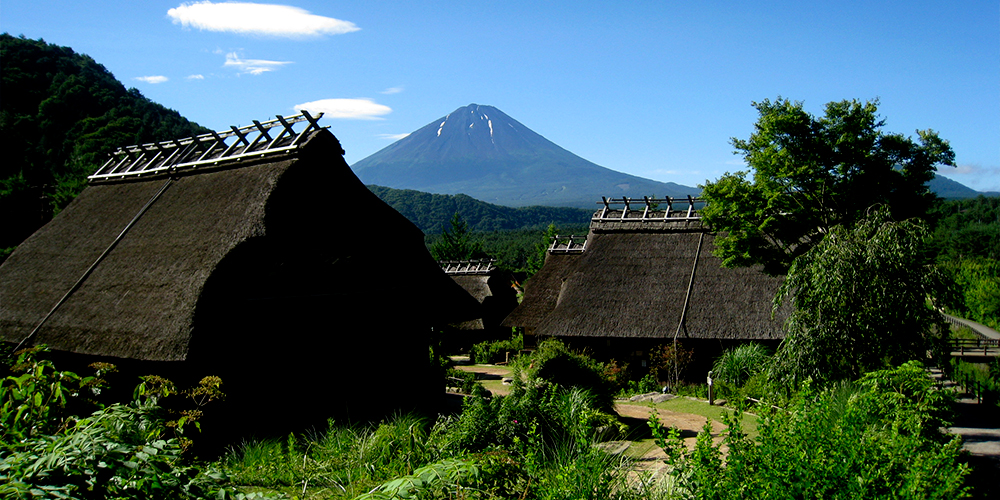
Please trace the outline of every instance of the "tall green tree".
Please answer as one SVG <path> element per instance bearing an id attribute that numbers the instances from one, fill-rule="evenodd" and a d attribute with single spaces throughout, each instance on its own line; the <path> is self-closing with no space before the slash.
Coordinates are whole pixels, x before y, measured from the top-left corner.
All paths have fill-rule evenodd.
<path id="1" fill-rule="evenodd" d="M 538 243 L 535 244 L 534 252 L 529 256 L 527 264 L 527 272 L 529 278 L 537 273 L 543 266 L 548 250 L 558 233 L 558 230 L 554 224 L 550 224 Z"/>
<path id="2" fill-rule="evenodd" d="M 934 198 L 926 186 L 939 165 L 954 165 L 954 154 L 948 142 L 931 130 L 918 130 L 916 139 L 883 131 L 884 121 L 877 114 L 878 101 L 847 100 L 827 103 L 823 117 L 817 117 L 805 111 L 802 103 L 779 98 L 772 102 L 768 100 L 753 103 L 760 116 L 749 139 L 731 139 L 737 154 L 741 155 L 750 169 L 724 175 L 719 179 L 701 186 L 709 205 L 701 212 L 706 223 L 721 234 L 716 240 L 716 253 L 728 267 L 762 265 L 767 273 L 783 274 L 795 258 L 819 243 L 834 226 L 851 224 L 861 218 L 871 205 L 884 204 L 897 220 L 925 216 Z"/>
<path id="3" fill-rule="evenodd" d="M 450 231 L 444 229 L 440 239 L 431 246 L 431 252 L 436 260 L 466 260 L 484 258 L 489 257 L 482 249 L 480 242 L 473 240 L 467 224 L 460 214 L 455 213 L 450 222 Z"/>
<path id="4" fill-rule="evenodd" d="M 911 360 L 924 359 L 927 351 L 949 330 L 935 307 L 955 304 L 953 283 L 933 266 L 922 247 L 929 231 L 917 218 L 899 222 L 892 220 L 887 207 L 873 207 L 869 214 L 852 227 L 834 226 L 824 239 L 794 261 L 775 299 L 775 309 L 789 296 L 795 308 L 786 323 L 787 335 L 775 355 L 774 373 L 778 379 L 802 380 L 808 377 L 820 381 L 856 378 L 867 371 L 886 368 Z"/>

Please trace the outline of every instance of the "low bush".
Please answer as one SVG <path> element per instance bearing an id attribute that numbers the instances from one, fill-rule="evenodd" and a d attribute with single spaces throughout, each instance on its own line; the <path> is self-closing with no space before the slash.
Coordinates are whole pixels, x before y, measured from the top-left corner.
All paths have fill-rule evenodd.
<path id="1" fill-rule="evenodd" d="M 514 333 L 510 339 L 478 343 L 473 346 L 469 356 L 472 363 L 481 364 L 489 364 L 501 362 L 506 360 L 507 353 L 516 354 L 523 349 L 523 335 L 520 333 Z"/>
<path id="2" fill-rule="evenodd" d="M 572 351 L 557 339 L 547 339 L 540 342 L 530 356 L 523 357 L 512 365 L 515 390 L 520 385 L 539 379 L 567 388 L 577 388 L 587 391 L 592 397 L 597 408 L 607 412 L 613 412 L 613 400 L 616 392 L 614 384 L 606 376 L 605 366 L 584 354 Z"/>
<path id="3" fill-rule="evenodd" d="M 723 417 L 728 429 L 724 442 L 728 449 L 725 467 L 721 462 L 719 445 L 711 444 L 710 427 L 700 433 L 694 451 L 687 452 L 676 437 L 664 446 L 678 482 L 675 486 L 683 495 L 710 499 L 763 498 L 965 498 L 970 493 L 963 481 L 969 470 L 961 461 L 961 438 L 942 433 L 949 404 L 948 395 L 936 388 L 919 363 L 909 362 L 895 368 L 867 373 L 856 383 L 835 385 L 817 393 L 807 381 L 787 409 L 764 407 L 758 437 L 752 440 L 741 432 L 739 412 Z"/>

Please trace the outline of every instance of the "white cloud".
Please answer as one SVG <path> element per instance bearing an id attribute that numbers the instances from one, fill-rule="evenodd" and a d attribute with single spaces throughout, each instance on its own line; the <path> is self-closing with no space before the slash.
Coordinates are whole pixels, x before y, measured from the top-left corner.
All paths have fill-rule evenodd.
<path id="1" fill-rule="evenodd" d="M 202 80 L 206 77 L 200 74 L 193 74 L 186 77 L 189 80 Z"/>
<path id="2" fill-rule="evenodd" d="M 404 138 L 410 135 L 409 133 L 404 133 L 400 134 L 378 134 L 378 137 L 384 139 L 399 140 Z"/>
<path id="3" fill-rule="evenodd" d="M 266 72 L 273 71 L 283 66 L 292 63 L 287 61 L 275 61 L 252 59 L 242 60 L 237 53 L 233 52 L 226 55 L 226 61 L 223 66 L 235 68 L 241 74 L 249 74 L 258 75 Z"/>
<path id="4" fill-rule="evenodd" d="M 1000 191 L 1000 167 L 983 165 L 975 163 L 966 163 L 953 167 L 942 166 L 937 168 L 938 173 L 979 191 Z"/>
<path id="5" fill-rule="evenodd" d="M 300 37 L 342 34 L 360 30 L 357 26 L 350 22 L 323 16 L 315 15 L 301 8 L 284 5 L 231 2 L 214 3 L 210 1 L 192 3 L 184 3 L 166 12 L 175 24 L 180 24 L 185 28 L 196 28 L 200 30 L 235 33 L 246 35 L 259 35 L 296 38 Z"/>
<path id="6" fill-rule="evenodd" d="M 305 109 L 310 112 L 323 112 L 325 118 L 358 119 L 376 120 L 392 111 L 388 106 L 379 104 L 369 99 L 324 99 L 295 105 L 294 109 L 299 110 Z"/>
<path id="7" fill-rule="evenodd" d="M 151 84 L 156 84 L 163 83 L 169 80 L 168 77 L 160 75 L 156 75 L 154 76 L 149 76 L 135 77 L 134 80 L 140 81 Z"/>
<path id="8" fill-rule="evenodd" d="M 395 94 L 403 92 L 404 88 L 400 86 L 401 87 L 394 87 L 388 88 L 380 92 L 382 94 L 386 94 L 388 95 Z"/>

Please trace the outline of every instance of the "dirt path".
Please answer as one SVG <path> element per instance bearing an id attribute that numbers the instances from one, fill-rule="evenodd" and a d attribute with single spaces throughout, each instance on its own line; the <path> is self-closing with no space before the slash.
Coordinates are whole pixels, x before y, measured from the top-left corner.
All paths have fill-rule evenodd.
<path id="1" fill-rule="evenodd" d="M 686 447 L 691 451 L 695 446 L 697 435 L 704 427 L 706 420 L 705 416 L 660 409 L 655 409 L 661 424 L 666 427 L 675 427 L 680 430 L 682 439 Z M 663 459 L 667 456 L 659 446 L 655 446 L 636 461 L 634 470 L 655 473 L 665 468 Z M 648 420 L 651 410 L 650 406 L 637 405 L 625 403 L 616 403 L 615 409 L 621 417 Z M 714 444 L 719 444 L 722 440 L 722 432 L 727 428 L 721 423 L 712 419 L 712 436 Z M 725 454 L 726 450 L 724 446 L 721 451 Z"/>
<path id="2" fill-rule="evenodd" d="M 680 430 L 682 439 L 689 450 L 694 448 L 697 435 L 704 427 L 706 420 L 705 416 L 662 409 L 656 409 L 657 415 L 662 425 L 666 427 L 675 427 Z M 511 370 L 505 366 L 487 365 L 459 365 L 454 368 L 464 371 L 476 373 L 479 379 L 493 394 L 504 395 L 509 394 L 510 386 L 502 385 L 501 380 L 511 376 Z M 651 408 L 645 405 L 626 402 L 617 402 L 614 408 L 622 418 L 633 420 L 632 425 L 643 425 L 638 420 L 647 420 L 650 414 Z M 663 468 L 666 455 L 658 446 L 655 446 L 636 461 L 635 470 L 655 473 Z M 720 443 L 725 426 L 720 422 L 712 420 L 712 432 L 713 442 Z M 726 452 L 725 446 L 721 451 Z"/>

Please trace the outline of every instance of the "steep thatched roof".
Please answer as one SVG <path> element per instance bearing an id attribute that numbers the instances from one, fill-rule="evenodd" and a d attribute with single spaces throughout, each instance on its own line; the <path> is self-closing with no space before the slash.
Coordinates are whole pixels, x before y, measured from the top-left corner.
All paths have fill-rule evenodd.
<path id="1" fill-rule="evenodd" d="M 509 273 L 496 268 L 493 259 L 476 259 L 463 261 L 444 261 L 438 262 L 447 275 L 481 304 L 480 312 L 481 316 L 475 319 L 451 325 L 460 330 L 481 330 L 497 327 L 502 320 L 517 305 L 516 294 L 511 286 L 512 278 Z"/>
<path id="2" fill-rule="evenodd" d="M 163 169 L 149 178 L 99 179 L 48 224 L 24 241 L 0 267 L 0 341 L 21 342 L 45 319 L 28 344 L 46 343 L 54 349 L 92 355 L 163 361 L 187 360 L 197 346 L 212 345 L 211 339 L 233 310 L 267 313 L 272 326 L 294 310 L 296 325 L 318 329 L 297 334 L 325 336 L 346 321 L 371 321 L 392 301 L 394 318 L 416 325 L 443 324 L 475 317 L 476 302 L 441 271 L 425 249 L 421 231 L 366 189 L 344 161 L 339 141 L 325 129 L 302 136 L 298 143 L 263 157 L 248 156 L 204 165 L 189 170 Z M 255 341 L 279 340 L 281 332 L 258 332 Z M 386 234 L 392 235 L 392 245 L 384 243 Z"/>
<path id="3" fill-rule="evenodd" d="M 549 254 L 542 269 L 526 283 L 524 301 L 505 321 L 504 325 L 534 328 L 534 334 L 543 336 L 649 338 L 672 339 L 677 332 L 678 338 L 727 339 L 781 339 L 784 312 L 771 320 L 771 303 L 781 279 L 768 276 L 755 269 L 729 269 L 721 267 L 721 261 L 713 255 L 714 235 L 703 228 L 695 215 L 680 213 L 663 215 L 659 221 L 644 219 L 639 211 L 625 217 L 609 217 L 607 211 L 600 211 L 594 216 L 584 252 L 575 254 Z"/>

